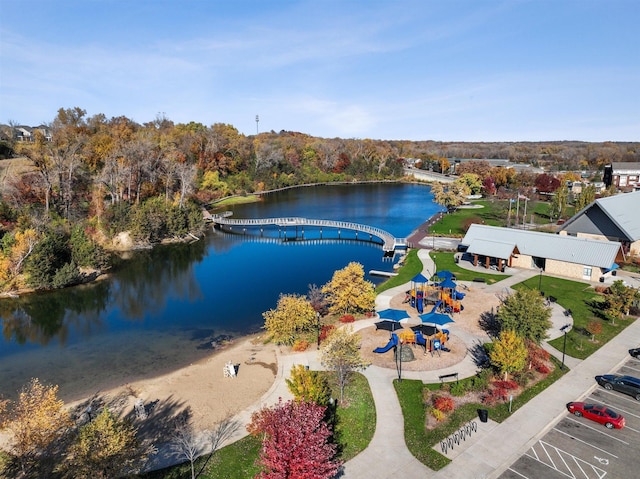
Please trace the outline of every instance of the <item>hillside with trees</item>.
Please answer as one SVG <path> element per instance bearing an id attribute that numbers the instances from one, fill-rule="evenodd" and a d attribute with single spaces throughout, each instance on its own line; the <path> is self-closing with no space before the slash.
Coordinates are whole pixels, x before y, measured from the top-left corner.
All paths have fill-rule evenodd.
<path id="1" fill-rule="evenodd" d="M 110 267 L 113 251 L 153 245 L 161 241 L 190 239 L 203 233 L 202 208 L 230 195 L 244 195 L 309 183 L 402 180 L 405 158 L 420 159 L 421 167 L 440 171 L 450 165 L 450 158 L 502 158 L 543 167 L 550 173 L 562 170 L 580 170 L 597 171 L 612 161 L 640 161 L 640 143 L 541 142 L 537 143 L 479 143 L 320 138 L 296 132 L 268 132 L 246 136 L 231 125 L 219 123 L 208 126 L 199 123 L 177 124 L 161 115 L 143 125 L 123 116 L 108 118 L 101 114 L 89 116 L 85 110 L 76 107 L 59 109 L 52 123 L 33 128 L 21 127 L 14 123 L 0 126 L 0 173 L 0 292 L 63 287 L 88 280 Z M 510 189 L 535 186 L 536 178 L 494 168 L 486 174 L 470 170 L 458 172 L 478 175 L 465 177 L 466 186 L 490 194 Z"/>

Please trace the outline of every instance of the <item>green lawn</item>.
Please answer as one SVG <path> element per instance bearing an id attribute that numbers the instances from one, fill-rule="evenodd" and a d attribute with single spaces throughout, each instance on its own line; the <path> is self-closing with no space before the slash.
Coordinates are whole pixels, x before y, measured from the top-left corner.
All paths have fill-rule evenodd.
<path id="1" fill-rule="evenodd" d="M 635 319 L 631 318 L 616 321 L 614 326 L 611 321 L 603 319 L 599 315 L 598 302 L 602 297 L 589 284 L 544 276 L 537 276 L 514 286 L 515 289 L 520 288 L 541 289 L 547 297 L 551 296 L 557 298 L 557 302 L 566 310 L 571 310 L 574 326 L 567 335 L 566 354 L 576 358 L 583 359 L 589 356 L 630 324 Z M 591 335 L 587 330 L 587 325 L 592 321 L 599 321 L 602 325 L 602 332 L 596 336 L 596 342 L 591 341 Z M 549 342 L 555 348 L 562 351 L 564 346 L 564 336 Z"/>
<path id="2" fill-rule="evenodd" d="M 379 294 L 382 292 L 397 286 L 410 282 L 413 277 L 422 272 L 423 268 L 422 261 L 417 257 L 418 249 L 413 249 L 408 252 L 403 265 L 398 271 L 398 275 L 390 278 L 376 287 L 376 293 Z"/>
<path id="3" fill-rule="evenodd" d="M 505 226 L 506 212 L 507 201 L 481 200 L 472 203 L 483 206 L 483 208 L 467 209 L 459 209 L 452 213 L 445 214 L 440 221 L 431 226 L 428 233 L 444 236 L 463 236 L 469 224 L 473 222 L 496 226 Z"/>
<path id="4" fill-rule="evenodd" d="M 454 253 L 448 252 L 431 252 L 430 255 L 435 262 L 437 271 L 443 271 L 448 270 L 455 274 L 457 280 L 466 281 L 472 281 L 476 278 L 483 278 L 487 284 L 492 284 L 500 281 L 508 277 L 508 275 L 500 274 L 491 274 L 467 270 L 458 266 L 454 259 Z"/>

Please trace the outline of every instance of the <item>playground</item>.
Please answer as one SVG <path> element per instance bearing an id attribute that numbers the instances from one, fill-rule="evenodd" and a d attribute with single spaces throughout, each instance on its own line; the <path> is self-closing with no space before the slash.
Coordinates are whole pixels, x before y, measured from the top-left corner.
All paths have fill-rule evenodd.
<path id="1" fill-rule="evenodd" d="M 429 371 L 447 368 L 461 362 L 473 347 L 490 340 L 480 325 L 481 316 L 493 314 L 499 304 L 499 300 L 495 293 L 485 291 L 484 285 L 468 282 L 456 282 L 455 287 L 446 288 L 451 285 L 452 278 L 447 278 L 440 282 L 446 287 L 438 288 L 429 283 L 412 282 L 410 288 L 394 294 L 389 303 L 389 308 L 406 311 L 410 318 L 400 321 L 402 328 L 391 332 L 387 330 L 377 329 L 375 325 L 364 328 L 358 331 L 362 339 L 361 346 L 361 353 L 366 360 L 379 367 L 395 369 L 396 365 L 393 348 L 389 344 L 392 334 L 396 334 L 398 341 L 403 340 L 403 344 L 412 350 L 414 360 L 402 362 L 402 369 L 406 371 Z M 423 324 L 421 317 L 434 310 L 449 315 L 454 322 L 444 326 L 438 326 L 432 335 L 421 335 L 427 339 L 427 347 L 419 344 L 419 336 L 410 328 Z M 440 340 L 441 350 L 432 349 L 433 342 L 429 343 L 429 338 Z M 416 298 L 423 299 L 422 309 Z"/>

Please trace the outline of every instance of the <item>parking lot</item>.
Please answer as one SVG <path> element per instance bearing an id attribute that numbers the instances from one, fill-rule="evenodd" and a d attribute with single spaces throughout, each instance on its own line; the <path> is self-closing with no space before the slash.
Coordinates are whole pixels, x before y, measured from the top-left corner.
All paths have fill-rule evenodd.
<path id="1" fill-rule="evenodd" d="M 501 479 L 574 478 L 601 479 L 607 476 L 614 478 L 640 477 L 640 457 L 638 447 L 640 440 L 640 402 L 630 396 L 617 392 L 606 390 L 596 384 L 596 388 L 585 398 L 574 398 L 582 401 L 603 404 L 624 416 L 627 425 L 622 429 L 608 429 L 604 426 L 583 417 L 576 417 L 568 413 L 543 437 L 500 476 Z M 631 357 L 614 373 L 640 377 L 640 360 Z"/>

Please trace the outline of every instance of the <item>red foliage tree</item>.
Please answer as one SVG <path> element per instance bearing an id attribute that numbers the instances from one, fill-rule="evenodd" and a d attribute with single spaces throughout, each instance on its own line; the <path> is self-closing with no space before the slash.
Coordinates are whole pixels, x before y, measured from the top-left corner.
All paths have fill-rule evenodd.
<path id="1" fill-rule="evenodd" d="M 278 404 L 271 408 L 265 408 L 253 414 L 251 422 L 246 428 L 251 435 L 263 435 L 262 448 L 258 462 L 264 469 L 256 478 L 263 479 L 328 479 L 335 476 L 340 468 L 341 462 L 336 459 L 336 445 L 328 442 L 333 433 L 325 418 L 326 407 L 312 402 L 299 402 L 289 401 L 285 403 L 280 399 Z"/>
<path id="2" fill-rule="evenodd" d="M 559 188 L 561 183 L 559 179 L 545 173 L 541 173 L 543 174 L 538 175 L 535 181 L 535 186 L 539 192 L 549 193 L 553 192 Z"/>

